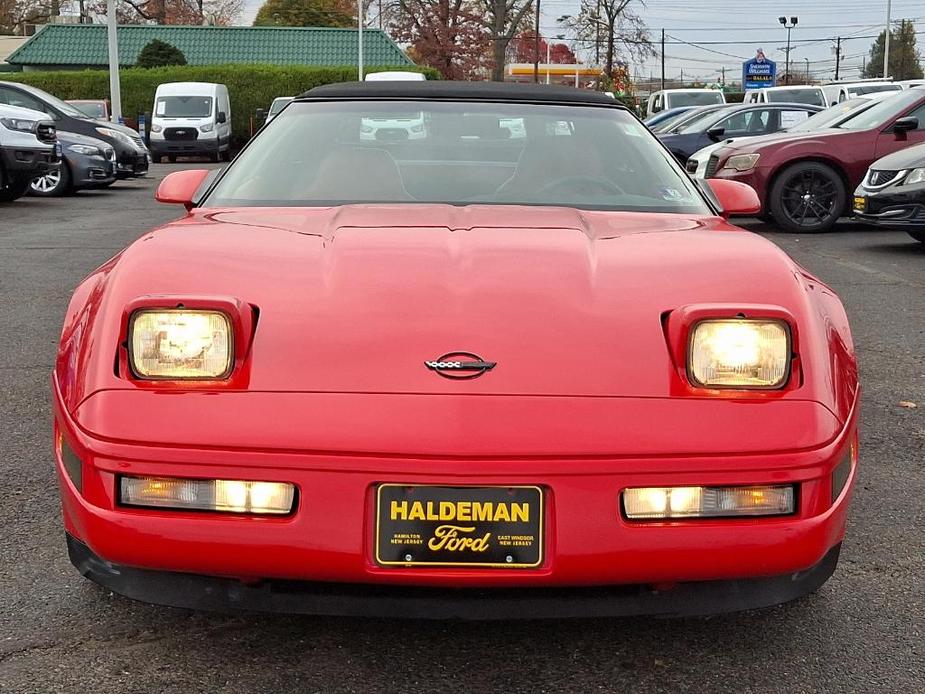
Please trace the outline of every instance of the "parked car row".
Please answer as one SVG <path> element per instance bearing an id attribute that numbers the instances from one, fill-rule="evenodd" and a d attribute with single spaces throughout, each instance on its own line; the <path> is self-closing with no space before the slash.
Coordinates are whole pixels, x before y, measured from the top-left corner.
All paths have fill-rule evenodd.
<path id="1" fill-rule="evenodd" d="M 761 203 L 760 216 L 791 232 L 823 232 L 832 229 L 841 217 L 849 216 L 884 227 L 905 230 L 915 239 L 925 244 L 925 84 L 871 82 L 839 86 L 840 94 L 836 104 L 826 109 L 807 103 L 775 103 L 778 94 L 787 93 L 786 89 L 768 89 L 739 105 L 718 105 L 682 108 L 646 121 L 650 128 L 695 178 L 722 179 L 747 183 L 757 192 Z"/>
<path id="2" fill-rule="evenodd" d="M 66 102 L 40 89 L 24 84 L 0 81 L 0 201 L 9 202 L 29 193 L 40 196 L 63 195 L 80 189 L 104 187 L 119 179 L 142 176 L 147 173 L 150 159 L 146 145 L 138 132 L 123 125 L 95 118 L 71 103 Z"/>

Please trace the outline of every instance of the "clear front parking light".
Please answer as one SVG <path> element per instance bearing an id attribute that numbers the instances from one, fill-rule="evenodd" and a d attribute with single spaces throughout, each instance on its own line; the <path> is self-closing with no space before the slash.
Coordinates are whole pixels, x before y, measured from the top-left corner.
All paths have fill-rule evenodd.
<path id="1" fill-rule="evenodd" d="M 292 511 L 295 492 L 294 486 L 288 483 L 234 480 L 216 480 L 122 476 L 120 480 L 120 501 L 121 505 L 177 509 L 182 510 L 199 510 L 251 514 L 288 514 Z"/>
<path id="2" fill-rule="evenodd" d="M 794 488 L 790 485 L 776 486 L 716 487 L 689 486 L 685 487 L 663 487 L 629 488 L 623 491 L 623 506 L 626 517 L 631 520 L 648 520 L 688 518 L 785 515 L 794 513 Z"/>

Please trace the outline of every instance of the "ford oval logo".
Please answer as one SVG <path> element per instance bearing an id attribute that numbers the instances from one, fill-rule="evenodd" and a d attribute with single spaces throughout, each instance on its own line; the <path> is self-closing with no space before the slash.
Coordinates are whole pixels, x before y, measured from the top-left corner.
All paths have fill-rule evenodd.
<path id="1" fill-rule="evenodd" d="M 466 380 L 476 378 L 491 370 L 496 366 L 496 362 L 485 361 L 477 355 L 469 352 L 459 351 L 444 354 L 435 360 L 425 361 L 425 366 L 445 378 L 457 380 Z"/>

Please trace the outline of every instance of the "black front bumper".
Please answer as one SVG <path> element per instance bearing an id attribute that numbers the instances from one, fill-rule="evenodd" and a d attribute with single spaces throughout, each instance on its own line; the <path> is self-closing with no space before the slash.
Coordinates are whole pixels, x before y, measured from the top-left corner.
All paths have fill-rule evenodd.
<path id="1" fill-rule="evenodd" d="M 273 612 L 299 614 L 426 619 L 454 619 L 475 620 L 604 617 L 643 615 L 672 616 L 698 616 L 761 608 L 786 602 L 814 592 L 833 574 L 838 561 L 840 545 L 835 545 L 819 563 L 806 571 L 782 576 L 736 580 L 681 583 L 669 590 L 659 591 L 642 585 L 579 588 L 455 589 L 266 580 L 253 584 L 226 578 L 138 569 L 112 564 L 95 555 L 87 546 L 68 534 L 67 542 L 70 559 L 81 574 L 114 592 L 144 602 L 197 610 Z"/>
<path id="2" fill-rule="evenodd" d="M 57 167 L 60 163 L 60 159 L 55 152 L 55 146 L 38 148 L 12 147 L 0 147 L 0 157 L 5 171 L 13 177 L 35 177 L 43 174 Z"/>
<path id="3" fill-rule="evenodd" d="M 858 188 L 854 197 L 864 197 L 865 201 L 864 210 L 854 207 L 854 217 L 860 221 L 877 226 L 901 230 L 918 229 L 925 229 L 925 187 L 916 186 L 904 191 L 893 185 L 883 191 L 873 192 Z"/>
<path id="4" fill-rule="evenodd" d="M 116 164 L 116 177 L 120 179 L 143 176 L 148 172 L 149 165 L 148 154 L 145 152 L 134 152 L 130 153 L 119 153 Z"/>

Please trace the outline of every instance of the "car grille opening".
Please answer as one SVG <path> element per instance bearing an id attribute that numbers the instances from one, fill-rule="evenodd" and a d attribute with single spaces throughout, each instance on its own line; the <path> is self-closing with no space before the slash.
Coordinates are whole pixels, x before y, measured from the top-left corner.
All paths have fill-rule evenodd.
<path id="1" fill-rule="evenodd" d="M 868 174 L 866 182 L 868 186 L 884 186 L 889 184 L 899 177 L 902 171 L 890 170 L 871 170 Z"/>
<path id="2" fill-rule="evenodd" d="M 172 140 L 196 140 L 198 137 L 198 129 L 191 127 L 184 128 L 169 128 L 165 129 L 164 134 L 165 139 Z"/>
<path id="3" fill-rule="evenodd" d="M 711 155 L 708 161 L 705 174 L 706 178 L 711 178 L 717 169 L 719 161 L 719 157 L 716 155 Z"/>
<path id="4" fill-rule="evenodd" d="M 57 141 L 56 134 L 56 128 L 53 124 L 39 123 L 36 132 L 37 139 L 42 142 L 52 144 Z"/>

